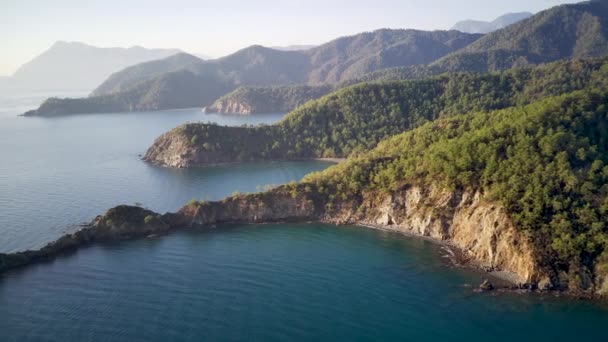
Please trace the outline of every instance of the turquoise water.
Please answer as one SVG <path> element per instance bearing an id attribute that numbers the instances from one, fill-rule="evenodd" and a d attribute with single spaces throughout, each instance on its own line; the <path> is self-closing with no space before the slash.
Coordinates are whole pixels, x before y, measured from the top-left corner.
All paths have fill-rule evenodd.
<path id="1" fill-rule="evenodd" d="M 160 238 L 89 247 L 49 262 L 0 275 L 0 341 L 311 341 L 355 340 L 360 341 L 472 341 L 483 339 L 501 341 L 605 339 L 604 325 L 608 322 L 608 308 L 599 304 L 549 296 L 514 294 L 477 294 L 471 289 L 482 281 L 482 275 L 471 270 L 451 267 L 439 245 L 391 233 L 356 227 L 338 227 L 319 224 L 234 225 L 206 232 L 183 232 Z M 174 210 L 191 198 L 218 199 L 236 191 L 253 191 L 261 185 L 282 183 L 301 178 L 305 173 L 327 167 L 327 163 L 309 162 L 249 164 L 185 170 L 166 169 L 146 164 L 137 158 L 157 135 L 185 121 L 211 120 L 230 125 L 277 121 L 281 115 L 245 117 L 205 116 L 195 109 L 150 113 L 73 116 L 55 119 L 15 118 L 16 108 L 40 99 L 34 96 L 0 103 L 0 148 L 3 158 L 0 170 L 0 252 L 40 246 L 118 203 L 141 203 L 157 211 Z"/>

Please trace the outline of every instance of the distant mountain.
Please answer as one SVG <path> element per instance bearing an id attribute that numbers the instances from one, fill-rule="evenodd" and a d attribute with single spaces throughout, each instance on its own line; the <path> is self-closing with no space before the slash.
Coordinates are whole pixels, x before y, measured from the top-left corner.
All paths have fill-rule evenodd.
<path id="1" fill-rule="evenodd" d="M 56 116 L 72 114 L 123 112 L 185 108 L 200 107 L 204 104 L 209 104 L 218 98 L 234 89 L 234 82 L 225 76 L 212 71 L 196 73 L 186 70 L 180 70 L 172 72 L 165 73 L 157 77 L 145 80 L 126 90 L 103 95 L 99 95 L 82 98 L 49 98 L 37 109 L 26 112 L 23 116 Z"/>
<path id="2" fill-rule="evenodd" d="M 456 23 L 451 29 L 456 30 L 463 32 L 470 33 L 489 33 L 503 28 L 515 23 L 533 16 L 533 14 L 529 12 L 521 12 L 519 13 L 510 13 L 503 15 L 491 22 L 474 20 L 467 20 Z"/>
<path id="3" fill-rule="evenodd" d="M 427 64 L 439 58 L 464 47 L 479 39 L 482 35 L 461 33 L 457 31 L 431 31 L 382 29 L 377 31 L 363 33 L 352 36 L 340 38 L 307 51 L 312 68 L 309 73 L 308 81 L 312 84 L 328 82 L 338 82 L 359 77 L 373 71 L 386 68 Z"/>
<path id="4" fill-rule="evenodd" d="M 288 46 L 273 46 L 269 48 L 282 51 L 299 51 L 308 50 L 313 48 L 317 46 L 315 45 L 292 45 Z"/>
<path id="5" fill-rule="evenodd" d="M 58 90 L 71 89 L 92 89 L 113 73 L 129 66 L 148 61 L 163 58 L 178 53 L 177 49 L 147 49 L 137 46 L 129 48 L 101 48 L 78 42 L 59 42 L 54 44 L 51 48 L 18 69 L 11 78 L 12 86 L 28 89 Z"/>

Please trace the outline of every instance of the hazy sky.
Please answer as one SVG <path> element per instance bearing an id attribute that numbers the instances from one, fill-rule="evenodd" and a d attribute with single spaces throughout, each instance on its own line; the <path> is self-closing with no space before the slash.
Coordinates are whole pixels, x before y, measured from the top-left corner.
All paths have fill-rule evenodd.
<path id="1" fill-rule="evenodd" d="M 12 74 L 18 66 L 30 60 L 59 40 L 80 41 L 99 46 L 133 46 L 175 48 L 216 57 L 228 54 L 251 44 L 274 45 L 319 44 L 340 36 L 382 28 L 447 29 L 461 19 L 491 20 L 507 12 L 524 11 L 536 12 L 558 4 L 577 2 L 557 0 L 321 0 L 197 0 L 118 0 L 100 0 L 96 1 L 76 0 L 0 0 L 0 75 Z"/>

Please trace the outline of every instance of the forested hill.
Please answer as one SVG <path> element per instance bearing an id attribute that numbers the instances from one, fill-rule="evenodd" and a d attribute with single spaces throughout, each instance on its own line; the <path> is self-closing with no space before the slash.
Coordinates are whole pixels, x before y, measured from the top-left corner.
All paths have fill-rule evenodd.
<path id="1" fill-rule="evenodd" d="M 591 86 L 604 87 L 608 81 L 608 59 L 560 62 L 534 68 L 511 70 L 499 73 L 481 75 L 463 74 L 446 75 L 426 80 L 363 84 L 352 86 L 310 102 L 287 115 L 282 121 L 275 125 L 250 128 L 240 127 L 236 128 L 202 124 L 193 124 L 181 126 L 160 137 L 148 151 L 146 155 L 147 160 L 165 165 L 181 167 L 214 163 L 263 159 L 290 159 L 320 157 L 345 157 L 372 147 L 385 137 L 399 133 L 440 117 L 449 116 L 476 110 L 493 110 L 527 103 L 546 96 L 557 95 Z"/>
<path id="2" fill-rule="evenodd" d="M 465 190 L 482 194 L 482 200 L 491 205 L 503 207 L 519 233 L 531 242 L 538 273 L 548 276 L 544 287 L 603 293 L 608 293 L 608 147 L 608 92 L 597 90 L 581 91 L 555 98 L 544 99 L 524 107 L 514 107 L 494 112 L 476 112 L 438 120 L 411 131 L 386 139 L 375 149 L 317 174 L 309 175 L 298 187 L 321 196 L 327 208 L 342 208 L 345 203 L 363 215 L 372 215 L 362 202 L 363 198 L 384 198 L 383 194 L 395 193 L 413 186 L 444 189 L 448 191 Z M 523 246 L 509 246 L 515 250 Z"/>
<path id="3" fill-rule="evenodd" d="M 602 90 L 588 89 L 501 110 L 470 112 L 429 122 L 413 130 L 385 139 L 375 148 L 319 173 L 307 176 L 302 182 L 288 184 L 263 193 L 242 195 L 238 194 L 217 202 L 192 201 L 176 213 L 158 215 L 142 208 L 122 206 L 111 209 L 80 232 L 67 235 L 38 251 L 0 255 L 0 272 L 43 260 L 91 243 L 141 237 L 185 227 L 207 227 L 222 223 L 248 222 L 265 223 L 289 220 L 322 220 L 345 224 L 377 224 L 392 230 L 418 234 L 453 243 L 471 260 L 481 262 L 491 270 L 514 272 L 522 289 L 567 290 L 577 295 L 608 295 L 608 187 L 608 94 L 603 83 Z M 248 134 L 248 128 L 244 127 L 238 131 Z M 198 135 L 190 138 L 197 144 Z"/>

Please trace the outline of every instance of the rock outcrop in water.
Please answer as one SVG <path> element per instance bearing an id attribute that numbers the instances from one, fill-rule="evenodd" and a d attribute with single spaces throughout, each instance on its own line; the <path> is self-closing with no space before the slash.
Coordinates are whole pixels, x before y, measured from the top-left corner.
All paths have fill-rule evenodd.
<path id="1" fill-rule="evenodd" d="M 144 208 L 121 205 L 107 211 L 104 215 L 96 217 L 92 222 L 78 232 L 66 235 L 39 250 L 20 252 L 9 254 L 0 254 L 0 273 L 5 271 L 52 258 L 63 253 L 88 245 L 95 243 L 112 242 L 122 240 L 144 237 L 153 234 L 165 234 L 172 228 L 162 216 Z"/>

